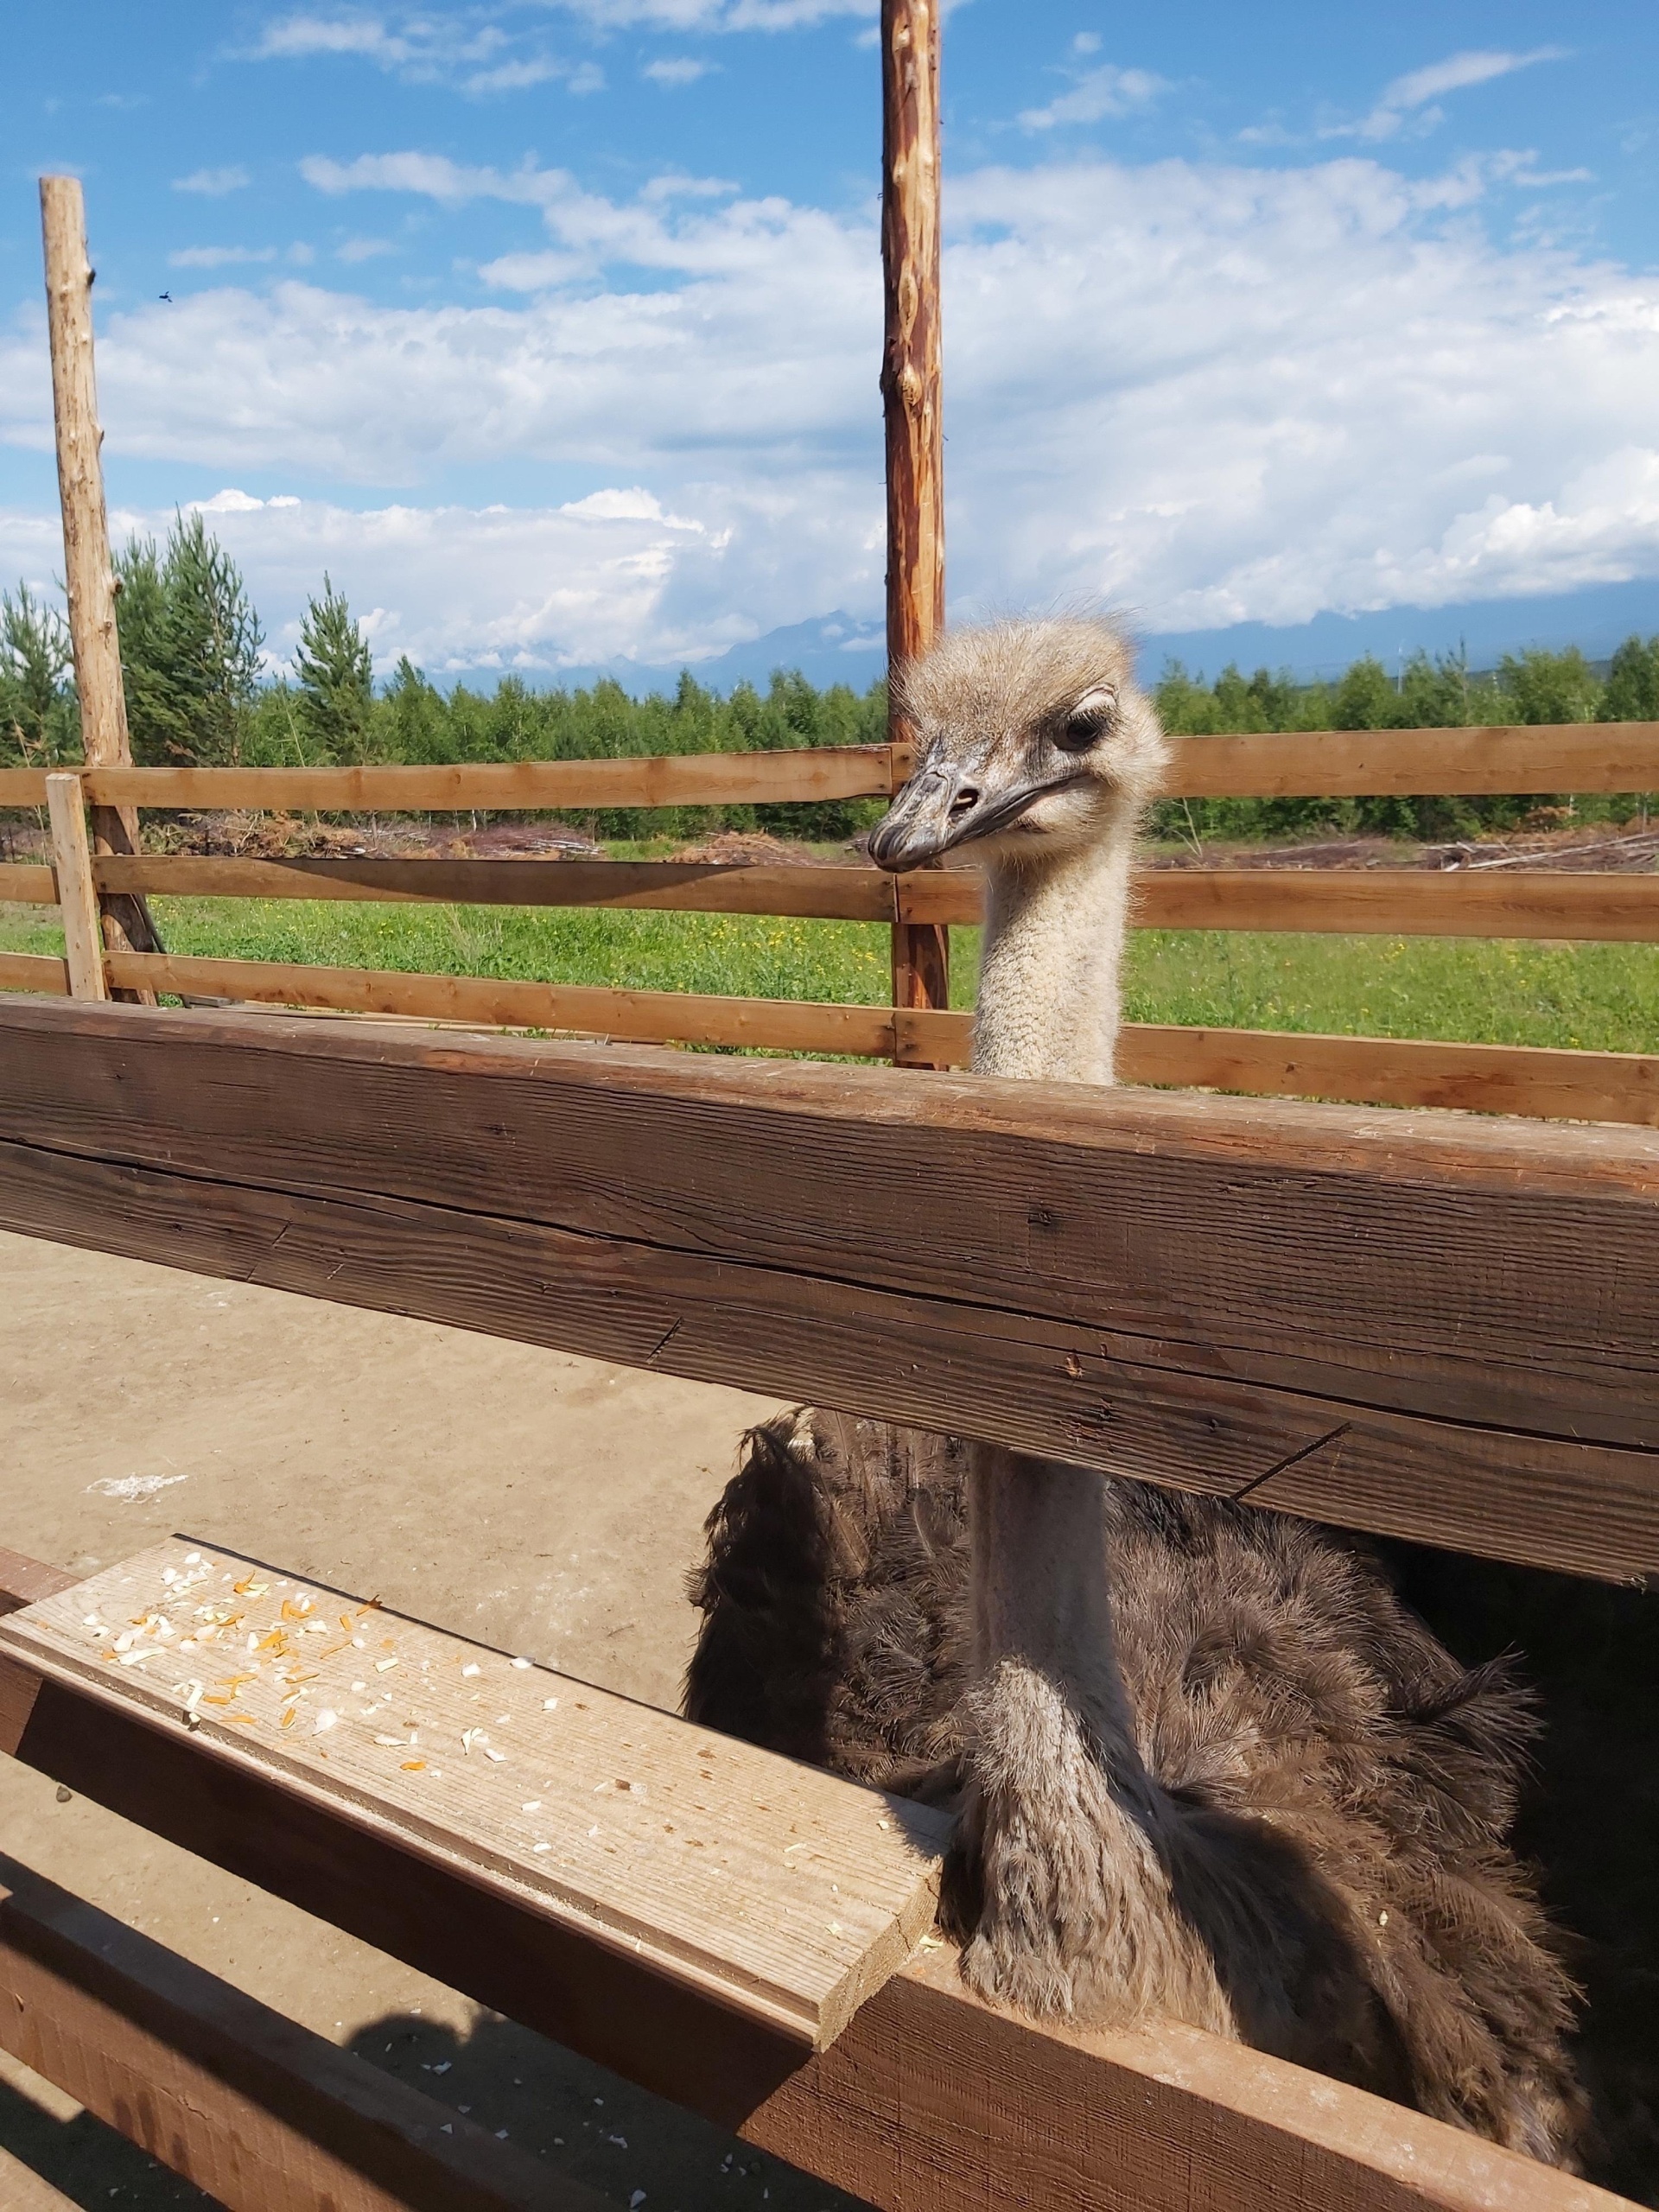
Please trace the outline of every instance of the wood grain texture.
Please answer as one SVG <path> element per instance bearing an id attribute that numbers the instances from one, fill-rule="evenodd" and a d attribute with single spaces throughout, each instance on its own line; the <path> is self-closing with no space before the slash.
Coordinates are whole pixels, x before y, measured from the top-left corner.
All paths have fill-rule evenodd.
<path id="1" fill-rule="evenodd" d="M 1173 738 L 1172 771 L 1164 788 L 1171 797 L 1460 795 L 1637 792 L 1659 789 L 1659 721 L 1620 721 L 1605 723 L 1370 731 L 1334 731 Z"/>
<path id="2" fill-rule="evenodd" d="M 182 856 L 96 862 L 99 885 L 180 896 L 246 897 L 382 902 L 431 901 L 542 906 L 599 906 L 805 917 L 890 923 L 895 912 L 894 880 L 873 868 L 531 859 L 338 859 L 248 860 Z M 0 869 L 0 897 L 39 895 L 22 885 L 23 877 L 50 877 L 48 870 Z M 8 874 L 18 880 L 19 888 L 8 890 Z"/>
<path id="3" fill-rule="evenodd" d="M 54 995 L 70 995 L 70 988 L 67 963 L 60 957 L 50 955 L 31 955 L 0 952 L 0 990 Z"/>
<path id="4" fill-rule="evenodd" d="M 1127 1024 L 1121 1034 L 1118 1066 L 1125 1083 L 1211 1089 L 1250 1096 L 1306 1097 L 1414 1108 L 1453 1109 L 1485 1114 L 1659 1127 L 1659 1056 L 1449 1042 Z"/>
<path id="5" fill-rule="evenodd" d="M 58 893 L 54 873 L 50 866 L 9 863 L 0 865 L 0 899 L 20 903 L 57 904 Z"/>
<path id="6" fill-rule="evenodd" d="M 896 680 L 906 667 L 928 652 L 944 626 L 945 598 L 941 310 L 940 16 L 938 0 L 882 0 L 879 34 L 882 61 L 882 230 L 884 340 L 880 378 L 886 443 L 887 531 L 887 631 L 889 686 L 888 730 L 894 761 L 912 762 L 914 733 L 900 709 Z M 949 1006 L 949 934 L 938 923 L 899 913 L 891 933 L 891 991 L 895 1008 L 944 1008 Z"/>
<path id="7" fill-rule="evenodd" d="M 232 2212 L 604 2212 L 604 2200 L 449 2108 L 291 2021 L 15 1861 L 0 1862 L 0 2046 Z"/>
<path id="8" fill-rule="evenodd" d="M 1 1010 L 0 1084 L 0 1210 L 9 1227 L 698 1376 L 776 1389 L 1184 1486 L 1241 1495 L 1301 1453 L 1319 1517 L 1619 1578 L 1658 1567 L 1659 1139 L 1631 1129 L 1563 1129 L 937 1077 L 919 1084 L 874 1071 L 371 1031 L 268 1017 L 174 1015 L 17 1001 Z"/>
<path id="9" fill-rule="evenodd" d="M 147 806 L 318 807 L 326 810 L 499 809 L 742 802 L 887 794 L 902 780 L 906 761 L 884 747 L 772 753 L 679 756 L 652 760 L 346 769 L 131 769 L 99 774 L 92 789 L 95 802 Z M 1529 791 L 1620 793 L 1659 790 L 1659 722 L 1605 723 L 1175 737 L 1169 795 L 1192 797 L 1357 796 L 1405 794 L 1486 795 Z M 0 769 L 0 806 L 42 804 L 43 771 Z"/>
<path id="10" fill-rule="evenodd" d="M 604 1945 L 808 2048 L 825 2047 L 932 1923 L 947 1818 L 683 1724 L 626 1700 L 237 1556 L 174 1539 L 0 1622 L 0 1649 L 33 1669 L 168 1725 L 190 1726 L 204 1752 L 248 1764 L 282 1788 L 323 1798 L 343 1821 L 371 1822 L 416 1855 L 440 1857 Z"/>
<path id="11" fill-rule="evenodd" d="M 107 964 L 111 981 L 168 993 L 478 1022 L 482 1025 L 563 1031 L 639 1041 L 736 1046 L 767 1050 L 887 1057 L 893 1052 L 893 1014 L 887 1008 L 456 976 L 172 956 L 111 954 Z"/>
<path id="12" fill-rule="evenodd" d="M 1649 942 L 1659 938 L 1659 874 L 1509 870 L 1366 870 L 1173 869 L 1141 871 L 1135 882 L 1133 918 L 1138 926 L 1174 929 Z"/>
<path id="13" fill-rule="evenodd" d="M 887 746 L 601 760 L 351 768 L 142 768 L 101 772 L 89 786 L 95 801 L 156 808 L 279 808 L 326 810 L 579 810 L 588 808 L 807 801 L 887 793 L 892 769 Z"/>
<path id="14" fill-rule="evenodd" d="M 65 957 L 72 996 L 85 1000 L 105 1001 L 110 997 L 101 925 L 80 778 L 72 773 L 55 773 L 47 778 L 48 804 L 65 946 Z"/>
<path id="15" fill-rule="evenodd" d="M 48 176 L 39 181 L 67 596 L 84 760 L 92 767 L 122 767 L 131 761 L 116 615 L 115 582 L 109 544 L 96 391 L 91 296 L 94 276 L 87 250 L 82 188 L 75 177 Z M 160 949 L 143 900 L 113 893 L 101 900 L 105 939 L 112 948 Z M 109 804 L 93 793 L 92 841 L 95 850 L 128 855 L 137 849 L 137 817 L 130 804 Z"/>
<path id="16" fill-rule="evenodd" d="M 439 1863 L 411 1857 L 388 1837 L 202 1750 L 197 1738 L 148 1721 L 0 1657 L 0 1710 L 26 1717 L 3 1744 L 35 1769 L 650 2088 L 740 2132 L 751 2142 L 890 2212 L 1074 2212 L 1081 2202 L 1140 2212 L 1611 2212 L 1618 2199 L 1361 2093 L 1188 2030 L 1114 2035 L 1068 2033 L 988 2010 L 962 1989 L 949 1950 L 922 1950 L 862 2006 L 832 2047 L 810 2056 L 738 2015 L 648 1975 L 627 1953 L 591 1944 Z"/>

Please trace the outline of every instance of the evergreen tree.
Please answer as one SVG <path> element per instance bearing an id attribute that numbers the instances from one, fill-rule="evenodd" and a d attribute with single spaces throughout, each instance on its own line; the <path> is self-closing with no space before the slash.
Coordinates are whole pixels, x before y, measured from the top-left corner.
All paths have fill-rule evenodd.
<path id="1" fill-rule="evenodd" d="M 1659 636 L 1645 640 L 1634 635 L 1618 647 L 1612 657 L 1598 717 L 1602 720 L 1659 720 Z"/>
<path id="2" fill-rule="evenodd" d="M 163 658 L 162 630 L 165 610 L 165 588 L 156 541 L 149 537 L 130 540 L 114 561 L 118 631 L 130 736 L 136 761 L 161 764 L 168 759 L 170 684 Z"/>
<path id="3" fill-rule="evenodd" d="M 181 765 L 235 765 L 242 760 L 260 666 L 263 632 L 236 564 L 207 531 L 201 514 L 177 517 L 159 563 L 153 541 L 136 541 L 118 560 L 118 623 L 135 759 L 146 762 Z"/>
<path id="4" fill-rule="evenodd" d="M 69 672 L 72 657 L 67 625 L 56 611 L 37 602 L 22 581 L 16 594 L 0 594 L 0 756 L 31 766 L 59 765 L 79 757 L 78 710 Z"/>
<path id="5" fill-rule="evenodd" d="M 325 571 L 323 595 L 309 598 L 294 661 L 300 687 L 302 715 L 315 741 L 336 762 L 360 765 L 372 757 L 372 725 L 373 705 L 372 652 L 343 594 L 336 591 Z"/>

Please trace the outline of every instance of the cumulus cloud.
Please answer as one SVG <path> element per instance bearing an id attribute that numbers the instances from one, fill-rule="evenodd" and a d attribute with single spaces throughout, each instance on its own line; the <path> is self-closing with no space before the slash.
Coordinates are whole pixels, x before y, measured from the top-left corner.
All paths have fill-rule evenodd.
<path id="1" fill-rule="evenodd" d="M 247 187 L 251 181 L 250 173 L 243 166 L 237 164 L 215 168 L 205 168 L 173 181 L 174 190 L 211 197 L 221 197 Z"/>
<path id="2" fill-rule="evenodd" d="M 512 34 L 480 12 L 299 12 L 271 19 L 241 58 L 257 61 L 351 58 L 367 62 L 409 83 L 442 83 L 474 98 L 505 94 L 563 79 L 573 93 L 601 87 L 602 75 L 590 61 L 575 66 Z"/>
<path id="3" fill-rule="evenodd" d="M 1160 93 L 1169 89 L 1166 80 L 1148 71 L 1106 64 L 1074 74 L 1073 88 L 1046 106 L 1021 111 L 1019 121 L 1029 130 L 1046 130 L 1065 124 L 1084 124 L 1109 118 L 1116 119 L 1147 108 Z M 1096 50 L 1081 43 L 1084 34 L 1074 43 L 1080 53 Z"/>
<path id="4" fill-rule="evenodd" d="M 1659 574 L 1659 449 L 1650 401 L 1659 368 L 1659 279 L 1557 250 L 1496 245 L 1480 226 L 1481 204 L 1516 163 L 1468 162 L 1424 181 L 1351 156 L 1294 170 L 1084 161 L 958 174 L 950 193 L 944 301 L 952 599 L 960 608 L 1091 598 L 1135 610 L 1151 632 L 1546 592 Z M 517 204 L 542 239 L 485 266 L 499 304 L 390 307 L 301 282 L 207 290 L 177 304 L 114 314 L 100 331 L 99 392 L 112 454 L 215 468 L 228 485 L 260 472 L 379 487 L 368 503 L 224 511 L 273 629 L 294 616 L 323 568 L 435 667 L 692 657 L 838 606 L 861 615 L 878 607 L 881 578 L 879 245 L 872 215 L 741 198 L 712 180 L 664 179 L 632 200 L 607 200 L 557 169 L 468 167 L 414 152 L 308 165 L 319 190 Z M 442 474 L 523 462 L 582 472 L 590 499 L 531 510 L 422 505 L 420 486 Z M 0 437 L 50 450 L 44 343 L 35 313 L 0 344 Z"/>
<path id="5" fill-rule="evenodd" d="M 709 73 L 713 65 L 704 60 L 683 56 L 658 58 L 645 65 L 641 73 L 647 79 L 666 87 L 690 85 Z"/>
<path id="6" fill-rule="evenodd" d="M 1430 105 L 1443 95 L 1477 86 L 1546 61 L 1567 59 L 1567 49 L 1548 45 L 1522 53 L 1497 50 L 1466 50 L 1394 79 L 1386 88 L 1370 113 L 1357 124 L 1332 126 L 1320 135 L 1329 137 L 1351 136 L 1371 142 L 1394 137 L 1414 116 L 1425 125 L 1441 119 L 1441 111 Z"/>

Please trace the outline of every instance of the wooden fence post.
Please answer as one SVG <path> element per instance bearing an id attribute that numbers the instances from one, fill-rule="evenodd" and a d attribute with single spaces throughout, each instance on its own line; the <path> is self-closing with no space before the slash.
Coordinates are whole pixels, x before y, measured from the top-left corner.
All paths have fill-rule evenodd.
<path id="1" fill-rule="evenodd" d="M 108 1000 L 111 995 L 105 971 L 98 896 L 94 881 L 80 776 L 71 772 L 48 774 L 46 788 L 71 995 L 77 999 Z"/>
<path id="2" fill-rule="evenodd" d="M 929 648 L 944 623 L 944 595 L 940 322 L 939 0 L 882 0 L 884 353 L 881 377 L 886 435 L 887 543 L 887 594 L 889 677 Z M 892 985 L 894 1012 L 948 1007 L 948 931 L 941 925 L 895 923 L 892 933 Z M 890 703 L 887 734 L 895 751 L 895 789 L 909 760 L 912 733 Z M 893 1057 L 910 1065 L 929 1065 L 925 1054 L 908 1053 L 899 1035 Z"/>
<path id="3" fill-rule="evenodd" d="M 91 301 L 93 274 L 87 252 L 82 187 L 74 177 L 43 176 L 39 181 L 68 613 L 86 764 L 91 767 L 125 766 L 132 762 L 122 677 L 100 452 L 102 432 L 98 421 Z M 162 948 L 142 897 L 111 893 L 98 901 L 110 950 L 160 951 Z M 92 848 L 102 854 L 132 855 L 138 849 L 137 810 L 93 806 Z M 118 996 L 154 1005 L 153 992 L 123 990 Z"/>

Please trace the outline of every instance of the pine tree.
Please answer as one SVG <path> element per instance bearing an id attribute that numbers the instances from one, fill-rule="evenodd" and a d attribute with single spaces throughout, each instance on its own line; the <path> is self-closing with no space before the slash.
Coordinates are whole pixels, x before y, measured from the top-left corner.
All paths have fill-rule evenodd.
<path id="1" fill-rule="evenodd" d="M 165 588 L 160 558 L 154 538 L 134 538 L 115 559 L 116 606 L 120 655 L 130 735 L 135 760 L 149 765 L 168 760 L 170 686 L 162 658 L 162 632 L 165 611 Z"/>
<path id="2" fill-rule="evenodd" d="M 163 556 L 158 561 L 153 540 L 134 541 L 115 563 L 120 588 L 116 607 L 134 758 L 152 764 L 234 765 L 241 760 L 260 666 L 264 634 L 235 563 L 207 532 L 200 512 L 176 518 Z"/>
<path id="3" fill-rule="evenodd" d="M 72 658 L 67 626 L 56 611 L 35 601 L 26 583 L 20 582 L 16 596 L 0 593 L 0 755 L 32 766 L 57 765 L 79 757 L 79 716 L 69 671 Z"/>
<path id="4" fill-rule="evenodd" d="M 294 661 L 300 687 L 300 708 L 310 736 L 335 761 L 356 765 L 369 760 L 372 749 L 372 656 L 343 594 L 336 591 L 325 571 L 323 596 L 309 598 Z"/>

